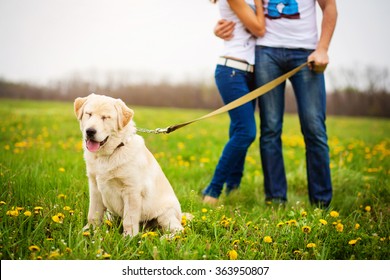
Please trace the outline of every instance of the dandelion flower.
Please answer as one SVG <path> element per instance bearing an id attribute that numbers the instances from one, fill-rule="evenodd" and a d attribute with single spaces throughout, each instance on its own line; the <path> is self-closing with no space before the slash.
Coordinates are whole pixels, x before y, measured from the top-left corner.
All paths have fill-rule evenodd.
<path id="1" fill-rule="evenodd" d="M 205 208 L 202 208 L 201 212 L 203 213 L 207 213 L 209 211 Z"/>
<path id="2" fill-rule="evenodd" d="M 40 250 L 40 248 L 39 247 L 35 245 L 31 245 L 31 247 L 30 245 L 28 249 L 33 252 L 39 252 Z"/>
<path id="3" fill-rule="evenodd" d="M 301 217 L 307 217 L 307 212 L 306 211 L 302 211 L 301 213 Z"/>
<path id="4" fill-rule="evenodd" d="M 59 194 L 57 197 L 57 198 L 62 199 L 66 199 L 66 195 L 64 194 Z"/>
<path id="5" fill-rule="evenodd" d="M 64 214 L 60 213 L 58 213 L 52 217 L 52 220 L 57 223 L 63 223 L 64 218 L 65 218 Z"/>
<path id="6" fill-rule="evenodd" d="M 319 220 L 322 225 L 327 225 L 327 221 L 323 219 L 321 219 Z"/>
<path id="7" fill-rule="evenodd" d="M 49 259 L 53 259 L 59 257 L 60 255 L 59 251 L 57 250 L 55 251 L 50 252 L 49 256 L 48 257 Z"/>
<path id="8" fill-rule="evenodd" d="M 6 214 L 7 216 L 16 217 L 19 215 L 19 211 L 17 210 L 10 210 L 6 212 Z"/>
<path id="9" fill-rule="evenodd" d="M 297 221 L 293 219 L 294 220 L 290 220 L 285 223 L 291 226 L 297 226 Z"/>
<path id="10" fill-rule="evenodd" d="M 238 256 L 238 252 L 237 254 L 236 250 L 232 250 L 228 251 L 228 254 L 227 254 L 230 260 L 236 260 Z"/>
<path id="11" fill-rule="evenodd" d="M 354 239 L 355 240 L 351 240 L 347 243 L 352 246 L 356 245 L 356 244 L 358 240 Z"/>
<path id="12" fill-rule="evenodd" d="M 28 217 L 30 217 L 32 215 L 31 211 L 25 211 L 23 214 Z"/>
<path id="13" fill-rule="evenodd" d="M 6 205 L 6 202 L 4 201 L 0 201 L 0 205 Z"/>
<path id="14" fill-rule="evenodd" d="M 85 231 L 85 233 L 84 231 L 82 235 L 86 237 L 90 236 L 90 232 L 89 231 Z"/>
<path id="15" fill-rule="evenodd" d="M 364 208 L 366 212 L 370 212 L 371 210 L 371 206 L 367 205 L 369 206 L 367 206 Z"/>
<path id="16" fill-rule="evenodd" d="M 285 224 L 283 222 L 279 222 L 277 225 L 277 227 L 281 227 Z"/>
<path id="17" fill-rule="evenodd" d="M 232 246 L 235 246 L 239 244 L 240 242 L 240 240 L 234 240 L 232 244 L 234 245 Z"/>
<path id="18" fill-rule="evenodd" d="M 107 253 L 104 253 L 102 256 L 103 259 L 110 259 L 111 257 L 111 255 Z"/>
<path id="19" fill-rule="evenodd" d="M 357 230 L 360 228 L 360 224 L 356 223 L 354 227 L 356 231 Z"/>
<path id="20" fill-rule="evenodd" d="M 309 248 L 316 248 L 316 244 L 314 243 L 308 243 L 306 247 Z"/>
<path id="21" fill-rule="evenodd" d="M 111 221 L 107 220 L 104 221 L 104 222 L 108 227 L 112 227 L 113 225 Z"/>
<path id="22" fill-rule="evenodd" d="M 264 242 L 267 243 L 271 243 L 272 242 L 272 238 L 269 236 L 265 236 L 263 239 Z"/>
<path id="23" fill-rule="evenodd" d="M 331 217 L 337 218 L 339 215 L 340 214 L 336 211 L 331 211 L 330 214 Z"/>
<path id="24" fill-rule="evenodd" d="M 344 227 L 343 224 L 339 223 L 336 225 L 336 231 L 339 232 L 343 232 Z"/>
<path id="25" fill-rule="evenodd" d="M 201 217 L 202 221 L 206 221 L 207 219 L 207 217 L 205 216 L 203 216 Z"/>
<path id="26" fill-rule="evenodd" d="M 311 231 L 311 227 L 307 226 L 303 226 L 302 228 L 302 232 L 306 233 L 310 233 Z"/>
<path id="27" fill-rule="evenodd" d="M 61 167 L 57 170 L 60 172 L 65 172 L 65 169 L 62 167 Z"/>
<path id="28" fill-rule="evenodd" d="M 186 226 L 187 224 L 187 218 L 184 214 L 181 219 L 181 224 L 182 226 Z"/>
<path id="29" fill-rule="evenodd" d="M 72 208 L 68 206 L 64 206 L 63 209 L 65 211 L 70 211 L 71 209 Z"/>

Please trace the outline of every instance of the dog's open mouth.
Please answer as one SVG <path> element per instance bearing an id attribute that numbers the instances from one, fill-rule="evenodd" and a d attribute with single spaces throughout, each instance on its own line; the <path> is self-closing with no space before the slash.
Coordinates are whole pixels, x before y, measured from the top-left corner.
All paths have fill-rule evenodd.
<path id="1" fill-rule="evenodd" d="M 109 137 L 108 135 L 103 141 L 99 142 L 95 141 L 91 139 L 87 139 L 86 141 L 86 145 L 87 149 L 91 152 L 97 152 L 107 141 Z"/>

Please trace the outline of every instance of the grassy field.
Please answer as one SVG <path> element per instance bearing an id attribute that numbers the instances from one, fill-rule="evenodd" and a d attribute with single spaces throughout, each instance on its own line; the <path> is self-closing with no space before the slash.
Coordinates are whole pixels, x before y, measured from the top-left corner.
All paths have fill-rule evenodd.
<path id="1" fill-rule="evenodd" d="M 289 259 L 390 259 L 390 194 L 389 185 L 390 163 L 390 121 L 377 119 L 329 117 L 327 122 L 331 155 L 331 164 L 334 198 L 330 209 L 326 211 L 310 207 L 307 192 L 303 140 L 300 133 L 299 123 L 296 115 L 286 115 L 283 140 L 285 160 L 289 186 L 289 201 L 285 207 L 265 204 L 257 140 L 251 147 L 247 157 L 245 175 L 240 190 L 228 196 L 222 195 L 220 205 L 214 208 L 202 205 L 200 192 L 209 182 L 227 137 L 228 119 L 225 115 L 191 125 L 168 135 L 143 135 L 147 145 L 159 162 L 173 186 L 182 206 L 182 211 L 193 213 L 193 221 L 184 221 L 185 231 L 171 239 L 160 238 L 165 234 L 156 229 L 145 230 L 134 238 L 123 238 L 120 221 L 106 222 L 99 228 L 83 232 L 88 206 L 88 191 L 78 123 L 74 115 L 72 103 L 41 102 L 0 100 L 0 236 L 0 259 L 198 259 L 266 259 L 270 260 Z M 164 127 L 200 116 L 205 111 L 169 109 L 140 108 L 135 109 L 135 120 L 138 126 L 148 128 Z"/>

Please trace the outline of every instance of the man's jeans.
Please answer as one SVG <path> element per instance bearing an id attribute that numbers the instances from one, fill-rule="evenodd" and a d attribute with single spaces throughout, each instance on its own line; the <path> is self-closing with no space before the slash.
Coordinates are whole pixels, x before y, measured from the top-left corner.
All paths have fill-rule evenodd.
<path id="1" fill-rule="evenodd" d="M 329 160 L 329 152 L 325 122 L 326 116 L 326 93 L 323 73 L 315 73 L 306 67 L 290 78 L 296 98 L 301 128 L 306 147 L 306 161 L 309 197 L 311 204 L 323 206 L 328 206 L 332 198 L 332 191 Z M 261 124 L 260 147 L 265 189 L 266 200 L 287 201 L 287 184 L 283 158 L 281 137 L 282 131 L 285 95 L 284 97 L 285 83 L 284 83 L 259 98 L 259 104 Z M 306 61 L 312 50 L 276 48 L 256 46 L 255 78 L 256 86 L 261 86 L 300 65 Z"/>
<path id="2" fill-rule="evenodd" d="M 212 180 L 208 187 L 203 190 L 203 194 L 217 198 L 220 196 L 223 187 L 226 182 L 227 192 L 239 187 L 242 178 L 246 154 L 249 147 L 256 137 L 256 125 L 254 113 L 255 107 L 255 102 L 249 102 L 237 108 L 229 111 L 230 121 L 229 136 L 229 140 L 225 146 L 217 166 Z M 225 66 L 218 65 L 215 72 L 215 79 L 220 94 L 225 104 L 235 100 L 253 90 L 254 80 L 253 82 L 254 74 L 248 72 L 239 70 Z"/>

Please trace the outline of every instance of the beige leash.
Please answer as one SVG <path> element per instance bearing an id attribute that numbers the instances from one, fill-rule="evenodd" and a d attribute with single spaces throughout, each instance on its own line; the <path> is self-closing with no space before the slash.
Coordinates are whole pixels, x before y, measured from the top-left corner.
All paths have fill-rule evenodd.
<path id="1" fill-rule="evenodd" d="M 243 96 L 210 113 L 196 119 L 189 121 L 177 124 L 172 125 L 165 128 L 156 128 L 155 130 L 151 130 L 139 128 L 138 127 L 136 131 L 141 132 L 159 134 L 168 134 L 176 130 L 193 123 L 198 121 L 218 115 L 227 112 L 244 104 L 266 93 L 282 83 L 302 69 L 302 68 L 306 66 L 311 62 L 306 62 L 283 75 L 254 90 Z"/>

